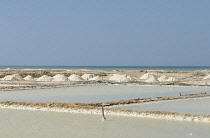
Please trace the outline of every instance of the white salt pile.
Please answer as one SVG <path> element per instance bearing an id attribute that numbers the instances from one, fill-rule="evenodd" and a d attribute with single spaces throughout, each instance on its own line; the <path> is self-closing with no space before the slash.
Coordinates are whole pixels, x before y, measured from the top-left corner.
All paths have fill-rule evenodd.
<path id="1" fill-rule="evenodd" d="M 163 82 L 167 82 L 165 81 L 169 78 L 168 77 L 164 75 L 160 77 L 159 76 L 158 81 Z"/>
<path id="2" fill-rule="evenodd" d="M 96 75 L 92 74 L 86 74 L 82 75 L 82 77 L 84 80 L 88 80 L 94 77 Z"/>
<path id="3" fill-rule="evenodd" d="M 40 77 L 35 81 L 48 81 L 46 82 L 51 81 L 52 81 L 53 78 L 49 76 L 45 75 L 44 75 Z"/>
<path id="4" fill-rule="evenodd" d="M 158 81 L 155 77 L 152 77 L 148 79 L 144 82 L 153 83 L 154 83 Z"/>
<path id="5" fill-rule="evenodd" d="M 144 74 L 144 75 L 139 78 L 145 80 L 146 80 L 150 78 L 156 78 L 153 74 L 149 73 L 148 73 Z"/>
<path id="6" fill-rule="evenodd" d="M 55 75 L 52 79 L 52 81 L 60 82 L 64 82 L 68 81 L 68 78 L 64 75 L 62 74 L 59 74 Z"/>
<path id="7" fill-rule="evenodd" d="M 12 74 L 14 75 L 9 75 L 5 76 L 2 80 L 9 81 L 23 81 L 23 78 L 18 74 Z"/>
<path id="8" fill-rule="evenodd" d="M 99 76 L 96 76 L 88 80 L 93 81 L 102 81 L 103 79 L 103 78 Z"/>
<path id="9" fill-rule="evenodd" d="M 18 80 L 21 81 L 24 79 L 18 74 L 13 74 L 12 76 Z"/>
<path id="10" fill-rule="evenodd" d="M 110 78 L 109 80 L 111 81 L 120 82 L 128 82 L 132 80 L 130 76 L 125 75 L 113 74 Z"/>
<path id="11" fill-rule="evenodd" d="M 210 79 L 210 74 L 205 77 L 202 79 L 205 80 Z"/>
<path id="12" fill-rule="evenodd" d="M 34 79 L 31 75 L 27 75 L 29 76 L 24 77 L 24 80 L 27 81 L 34 81 Z"/>
<path id="13" fill-rule="evenodd" d="M 83 78 L 82 80 L 81 76 L 74 74 L 71 75 L 67 78 L 71 81 L 83 81 Z"/>
<path id="14" fill-rule="evenodd" d="M 165 81 L 168 82 L 172 82 L 177 81 L 174 77 L 170 77 Z"/>

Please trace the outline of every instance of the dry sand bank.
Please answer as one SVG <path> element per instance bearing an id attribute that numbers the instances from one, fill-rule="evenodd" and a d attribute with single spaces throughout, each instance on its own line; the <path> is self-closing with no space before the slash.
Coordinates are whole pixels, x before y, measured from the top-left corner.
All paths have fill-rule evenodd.
<path id="1" fill-rule="evenodd" d="M 100 107 L 102 103 L 83 103 L 63 102 L 50 102 L 46 103 L 40 102 L 24 102 L 10 101 L 6 101 L 4 102 L 0 102 L 0 108 L 20 109 L 35 110 L 47 111 L 66 112 L 75 113 L 96 114 L 102 114 L 102 111 Z M 137 117 L 142 117 L 160 119 L 184 120 L 189 121 L 206 122 L 210 122 L 210 115 L 194 114 L 187 114 L 174 112 L 160 111 L 137 111 L 121 109 L 111 108 L 106 108 L 105 110 L 105 114 L 108 115 L 126 116 Z M 170 100 L 186 99 L 195 98 L 210 97 L 210 94 L 197 94 L 195 95 L 188 95 L 176 97 L 169 97 L 149 98 L 139 99 L 119 101 L 113 102 L 107 102 L 107 104 L 115 105 L 124 104 L 131 104 L 135 102 L 138 103 L 152 102 Z"/>

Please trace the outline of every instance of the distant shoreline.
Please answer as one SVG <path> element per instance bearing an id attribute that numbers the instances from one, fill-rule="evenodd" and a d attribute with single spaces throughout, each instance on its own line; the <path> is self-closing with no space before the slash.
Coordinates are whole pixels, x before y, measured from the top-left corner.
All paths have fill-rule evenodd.
<path id="1" fill-rule="evenodd" d="M 204 70 L 210 70 L 210 66 L 0 66 L 0 69 L 5 69 L 9 68 L 14 69 L 80 69 L 97 70 L 161 70 L 178 71 L 187 71 Z"/>

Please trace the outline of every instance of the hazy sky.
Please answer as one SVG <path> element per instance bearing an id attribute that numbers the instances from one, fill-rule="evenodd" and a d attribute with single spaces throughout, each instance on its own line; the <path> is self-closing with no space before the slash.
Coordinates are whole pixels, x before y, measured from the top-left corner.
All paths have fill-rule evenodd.
<path id="1" fill-rule="evenodd" d="M 0 65 L 62 65 L 66 66 L 85 65 L 113 65 L 164 66 L 179 65 L 194 66 L 199 65 L 206 66 L 210 66 L 210 0 L 176 0 L 172 1 L 168 0 L 0 0 Z"/>

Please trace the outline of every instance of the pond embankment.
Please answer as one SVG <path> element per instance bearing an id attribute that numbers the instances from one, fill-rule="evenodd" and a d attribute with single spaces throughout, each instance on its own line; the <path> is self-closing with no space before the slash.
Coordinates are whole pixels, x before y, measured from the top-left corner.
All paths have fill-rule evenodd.
<path id="1" fill-rule="evenodd" d="M 153 102 L 171 100 L 186 99 L 199 98 L 210 97 L 210 94 L 204 93 L 200 94 L 196 94 L 184 95 L 172 97 L 165 97 L 147 98 L 128 100 L 117 101 L 113 102 L 97 103 L 84 103 L 62 102 L 26 102 L 10 101 L 6 101 L 0 102 L 0 108 L 20 109 L 35 110 L 47 111 L 64 112 L 76 113 L 97 114 L 102 114 L 102 111 L 100 106 L 103 104 L 111 106 L 115 105 L 130 104 L 138 103 Z M 157 119 L 162 119 L 183 120 L 190 121 L 205 122 L 210 122 L 210 115 L 196 114 L 189 114 L 173 112 L 163 111 L 136 111 L 123 109 L 113 108 L 105 108 L 105 115 L 130 116 L 133 117 L 154 118 Z"/>

